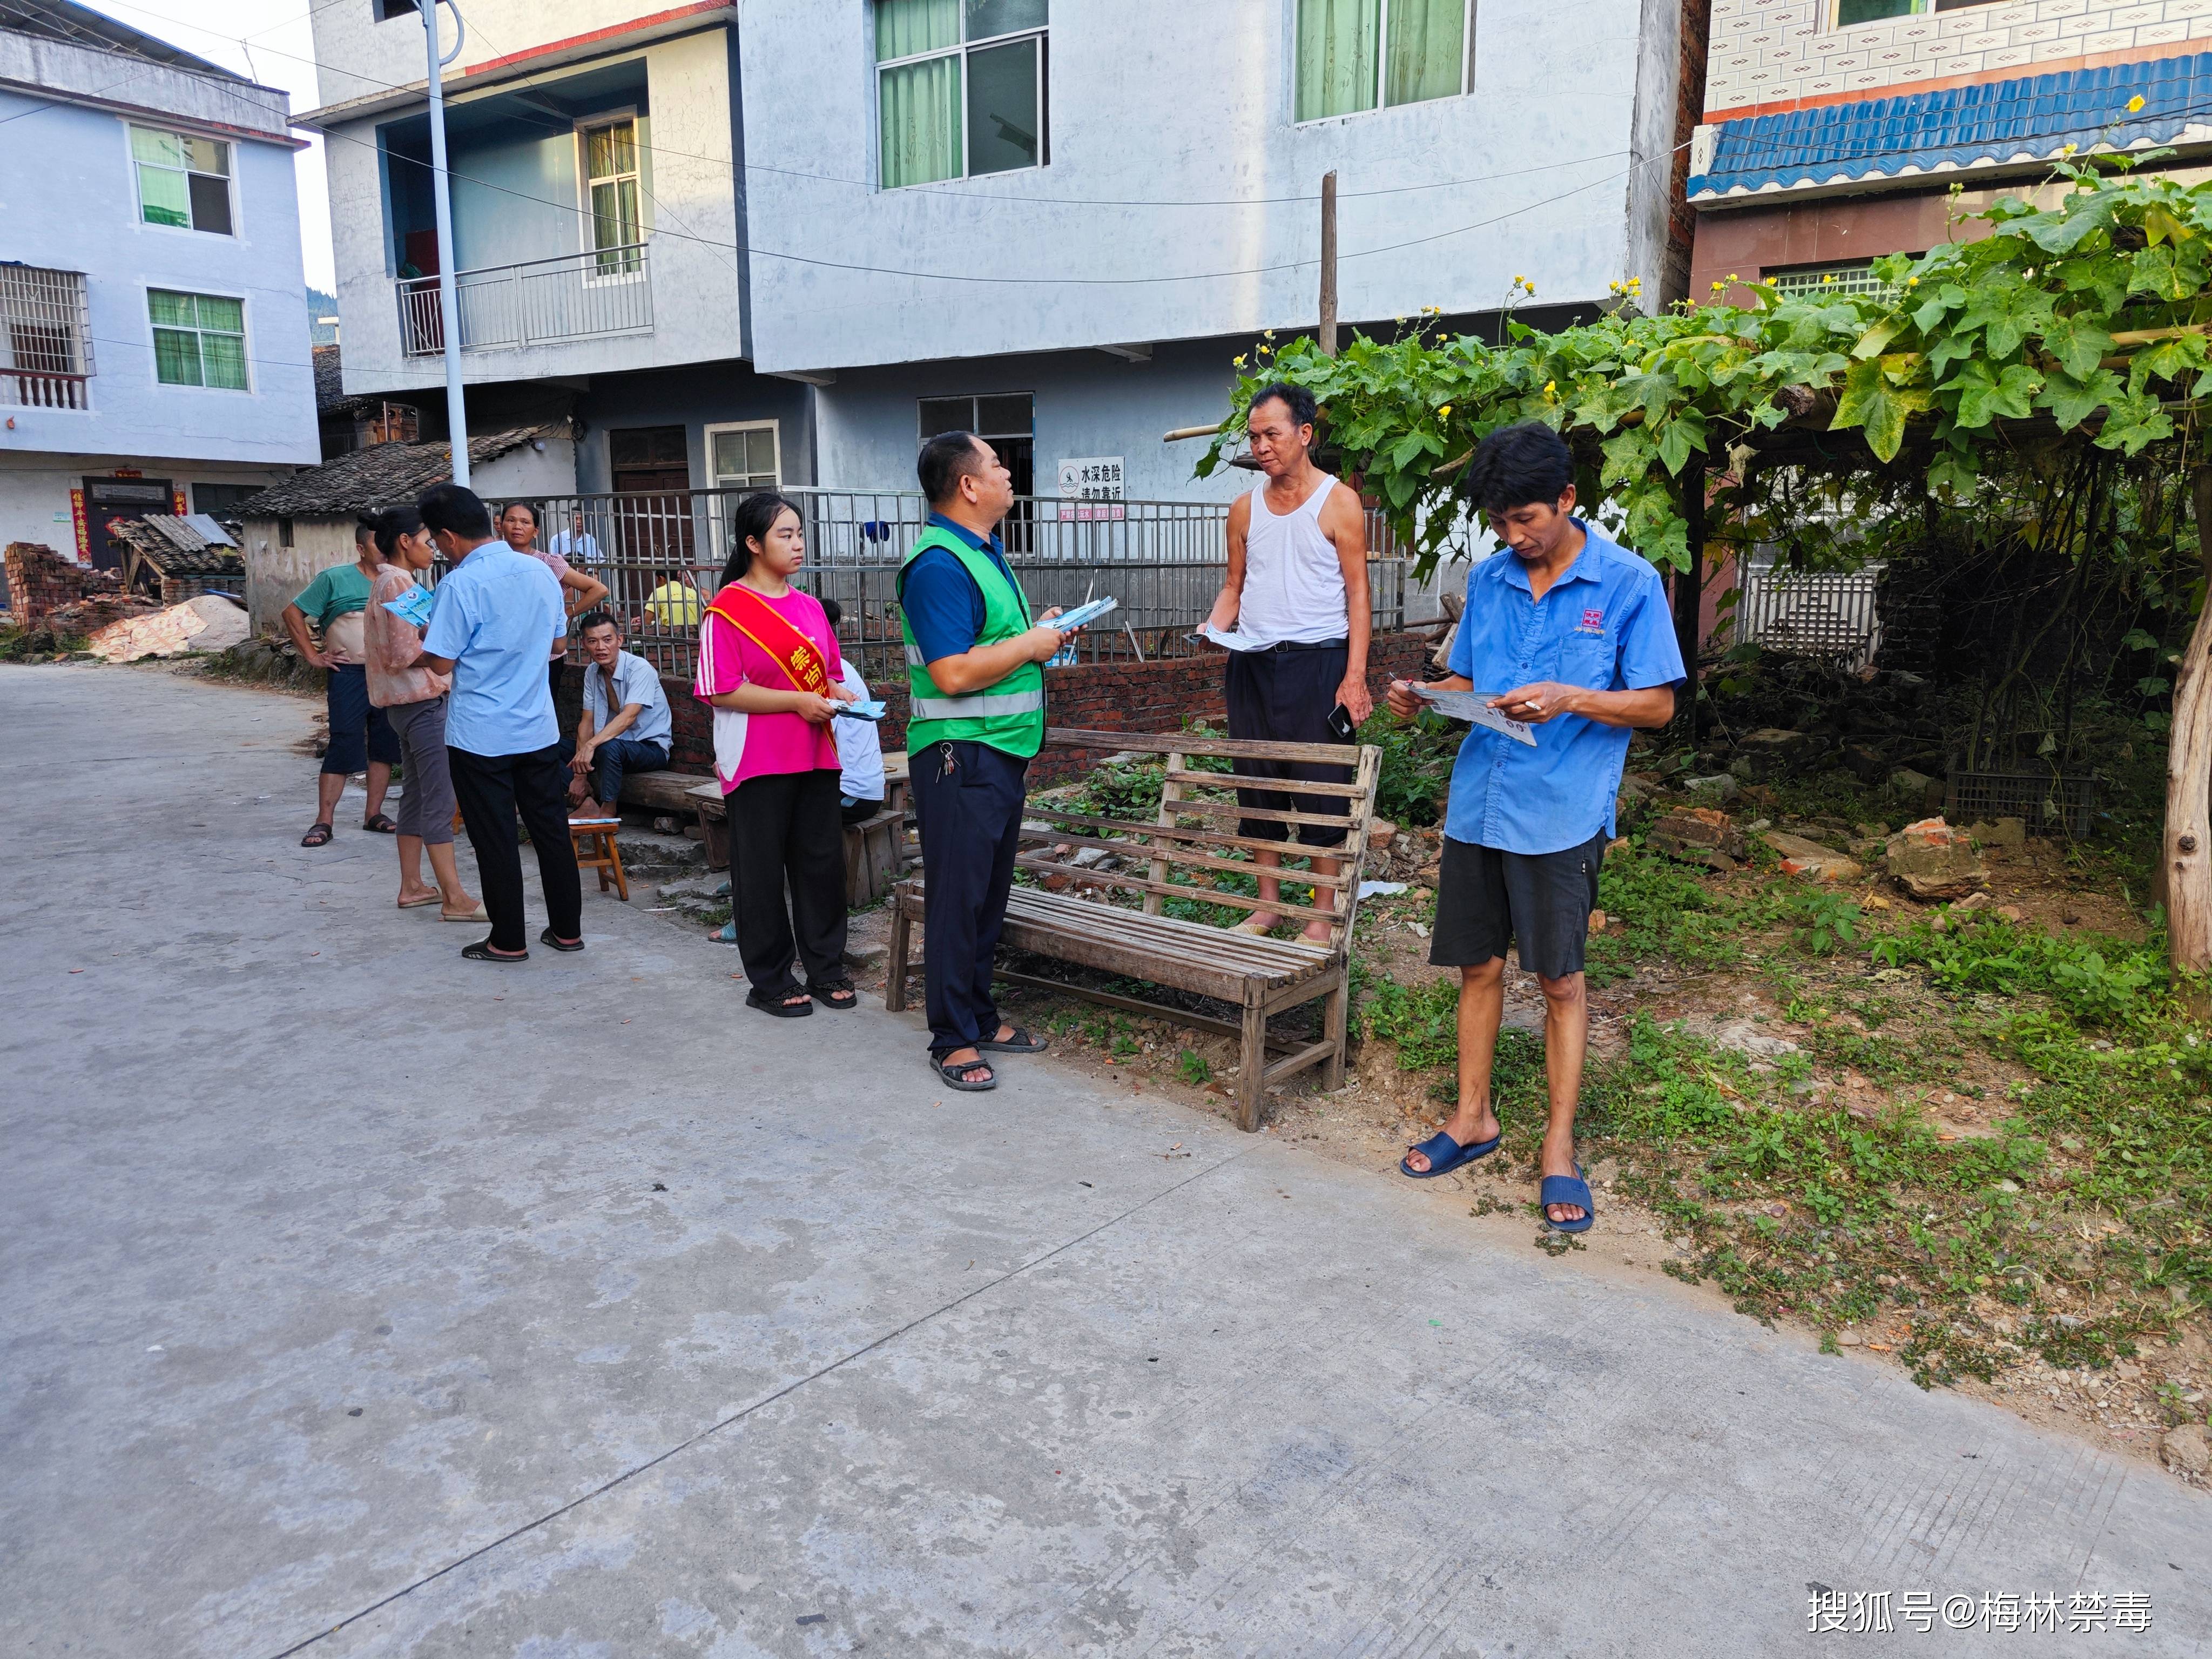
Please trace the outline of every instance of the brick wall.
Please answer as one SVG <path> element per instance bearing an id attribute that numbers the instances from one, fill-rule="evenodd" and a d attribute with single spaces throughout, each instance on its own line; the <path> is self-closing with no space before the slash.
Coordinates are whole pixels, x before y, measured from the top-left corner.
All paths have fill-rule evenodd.
<path id="1" fill-rule="evenodd" d="M 1690 174 L 1692 138 L 1702 118 L 1710 56 L 1711 17 L 1713 0 L 1681 0 L 1680 22 L 1677 103 L 1674 153 L 1670 164 L 1669 218 L 1660 301 L 1668 304 L 1688 295 L 1698 216 L 1686 199 L 1686 183 Z"/>
<path id="2" fill-rule="evenodd" d="M 84 598 L 87 594 L 114 592 L 117 583 L 112 574 L 87 570 L 40 544 L 13 543 L 4 550 L 4 566 L 9 599 L 15 622 L 24 629 L 33 626 L 52 611 Z"/>
<path id="3" fill-rule="evenodd" d="M 1053 725 L 1141 733 L 1179 731 L 1191 719 L 1224 720 L 1223 659 L 1211 653 L 1206 659 L 1171 659 L 1149 664 L 1083 665 L 1047 670 L 1048 718 Z M 662 675 L 672 718 L 672 769 L 705 775 L 712 771 L 711 709 L 693 696 L 689 676 Z M 1378 635 L 1370 646 L 1370 683 L 1377 702 L 1390 678 L 1418 677 L 1437 636 L 1426 630 Z M 903 678 L 871 687 L 890 708 L 879 732 L 887 751 L 904 747 L 908 710 Z M 564 733 L 573 733 L 580 713 L 582 670 L 573 664 L 565 678 L 558 709 Z M 1031 776 L 1050 781 L 1079 769 L 1087 757 L 1077 750 L 1047 756 Z"/>

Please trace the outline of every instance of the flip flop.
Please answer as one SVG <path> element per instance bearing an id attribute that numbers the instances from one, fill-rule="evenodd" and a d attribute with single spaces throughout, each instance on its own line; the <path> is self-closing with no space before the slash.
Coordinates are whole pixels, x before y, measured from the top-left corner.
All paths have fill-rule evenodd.
<path id="1" fill-rule="evenodd" d="M 961 1091 L 979 1092 L 995 1089 L 998 1081 L 994 1069 L 981 1060 L 969 1062 L 951 1062 L 941 1060 L 933 1053 L 929 1057 L 930 1065 L 947 1086 Z M 987 1080 L 977 1082 L 964 1080 L 963 1073 L 980 1068 L 989 1073 Z"/>
<path id="2" fill-rule="evenodd" d="M 737 942 L 736 923 L 734 918 L 708 936 L 710 942 L 735 945 Z"/>
<path id="3" fill-rule="evenodd" d="M 1255 915 L 1249 915 L 1227 930 L 1232 933 L 1254 937 L 1266 937 L 1270 935 L 1274 926 L 1279 926 L 1279 922 L 1261 926 L 1255 925 L 1259 918 Z"/>
<path id="4" fill-rule="evenodd" d="M 459 953 L 465 959 L 503 964 L 514 964 L 528 962 L 528 954 L 526 951 L 516 956 L 495 952 L 491 949 L 489 939 L 478 941 L 464 947 Z"/>
<path id="5" fill-rule="evenodd" d="M 471 912 L 457 913 L 441 908 L 441 921 L 447 922 L 462 923 L 483 923 L 490 921 L 488 910 L 481 901 Z"/>
<path id="6" fill-rule="evenodd" d="M 1413 1179 L 1433 1178 L 1496 1152 L 1502 1141 L 1502 1132 L 1486 1141 L 1462 1146 L 1441 1129 L 1433 1137 L 1408 1152 L 1419 1151 L 1431 1161 L 1426 1170 L 1414 1170 L 1405 1158 L 1401 1158 L 1401 1173 Z"/>
<path id="7" fill-rule="evenodd" d="M 541 941 L 554 950 L 566 953 L 580 951 L 586 948 L 584 940 L 580 937 L 571 941 L 564 941 L 557 937 L 549 925 L 540 934 Z"/>
<path id="8" fill-rule="evenodd" d="M 820 988 L 809 988 L 808 994 L 817 1004 L 833 1010 L 848 1010 L 857 1006 L 857 991 L 849 982 Z"/>
<path id="9" fill-rule="evenodd" d="M 764 994 L 757 988 L 748 991 L 745 1000 L 746 1005 L 777 1018 L 788 1018 L 808 1017 L 815 1011 L 812 1000 L 788 1002 L 784 1000 L 802 994 L 797 986 L 787 989 L 773 994 Z"/>
<path id="10" fill-rule="evenodd" d="M 396 822 L 380 812 L 364 820 L 362 825 L 363 830 L 373 833 L 396 834 L 398 830 Z"/>
<path id="11" fill-rule="evenodd" d="M 301 839 L 300 845 L 305 848 L 319 848 L 330 842 L 333 838 L 334 826 L 329 822 L 317 822 Z"/>
<path id="12" fill-rule="evenodd" d="M 995 1039 L 981 1041 L 975 1045 L 980 1051 L 1016 1054 L 1033 1054 L 1043 1052 L 1048 1046 L 1046 1041 L 1030 1033 L 1025 1029 L 1016 1025 L 1010 1039 L 1003 1042 Z"/>
<path id="13" fill-rule="evenodd" d="M 1595 1213 L 1591 1193 L 1577 1161 L 1575 1176 L 1544 1176 L 1540 1183 L 1539 1208 L 1543 1224 L 1557 1231 L 1571 1234 L 1587 1231 L 1594 1223 Z M 1585 1213 L 1579 1220 L 1553 1222 L 1544 1212 L 1553 1204 L 1571 1205 L 1582 1208 Z"/>
<path id="14" fill-rule="evenodd" d="M 427 896 L 412 900 L 398 900 L 398 908 L 403 910 L 425 907 L 435 903 L 442 903 L 441 896 L 434 893 Z"/>

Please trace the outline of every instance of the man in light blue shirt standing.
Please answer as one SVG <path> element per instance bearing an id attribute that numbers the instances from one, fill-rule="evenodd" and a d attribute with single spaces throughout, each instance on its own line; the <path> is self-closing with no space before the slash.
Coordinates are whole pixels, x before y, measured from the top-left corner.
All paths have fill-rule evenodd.
<path id="1" fill-rule="evenodd" d="M 470 960 L 526 962 L 523 884 L 514 825 L 519 812 L 536 851 L 549 921 L 540 939 L 559 951 L 580 951 L 581 894 L 565 803 L 566 775 L 558 746 L 559 730 L 544 665 L 553 641 L 564 633 L 567 621 L 559 585 L 544 563 L 494 539 L 489 511 L 471 490 L 447 483 L 422 494 L 416 508 L 449 568 L 438 585 L 423 642 L 425 665 L 453 676 L 446 727 L 452 781 L 477 861 L 492 933 L 461 951 Z"/>
<path id="2" fill-rule="evenodd" d="M 1547 1223 L 1562 1232 L 1586 1231 L 1595 1218 L 1591 1195 L 1574 1153 L 1573 1127 L 1589 1033 L 1583 952 L 1632 728 L 1663 726 L 1672 719 L 1683 665 L 1661 578 L 1652 566 L 1574 514 L 1572 453 L 1551 428 L 1532 422 L 1493 432 L 1477 449 L 1468 478 L 1468 493 L 1505 549 L 1474 567 L 1447 676 L 1430 688 L 1478 692 L 1496 712 L 1533 726 L 1534 746 L 1481 726 L 1472 726 L 1456 760 L 1449 799 L 1431 963 L 1460 968 L 1458 1107 L 1437 1135 L 1408 1152 L 1401 1171 L 1417 1179 L 1438 1175 L 1496 1151 L 1502 1134 L 1490 1095 L 1491 1067 L 1502 1014 L 1504 958 L 1510 941 L 1544 993 L 1549 1114 L 1540 1158 L 1540 1198 Z M 1410 719 L 1421 705 L 1418 683 L 1396 682 L 1387 698 L 1394 714 Z"/>

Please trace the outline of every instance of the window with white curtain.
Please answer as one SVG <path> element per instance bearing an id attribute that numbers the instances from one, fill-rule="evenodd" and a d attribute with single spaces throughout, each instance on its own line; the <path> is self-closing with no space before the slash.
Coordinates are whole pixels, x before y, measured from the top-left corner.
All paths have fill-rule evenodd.
<path id="1" fill-rule="evenodd" d="M 1295 119 L 1302 122 L 1463 94 L 1472 88 L 1474 0 L 1298 0 L 1297 12 Z"/>
<path id="2" fill-rule="evenodd" d="M 1049 159 L 1046 131 L 1048 0 L 874 0 L 881 184 L 888 188 L 1042 166 Z"/>
<path id="3" fill-rule="evenodd" d="M 640 269 L 642 232 L 639 206 L 640 177 L 635 118 L 626 118 L 581 127 L 592 249 L 598 253 L 594 273 L 602 276 L 633 274 Z"/>

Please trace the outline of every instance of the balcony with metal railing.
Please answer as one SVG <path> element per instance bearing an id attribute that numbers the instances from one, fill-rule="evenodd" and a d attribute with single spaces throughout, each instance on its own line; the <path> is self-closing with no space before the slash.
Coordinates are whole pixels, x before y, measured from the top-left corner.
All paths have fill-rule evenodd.
<path id="1" fill-rule="evenodd" d="M 465 351 L 513 349 L 600 337 L 651 332 L 654 321 L 647 244 L 639 242 L 548 258 L 456 272 L 454 276 L 461 347 Z M 403 350 L 410 356 L 436 356 L 445 349 L 438 277 L 401 278 L 396 285 Z"/>
<path id="2" fill-rule="evenodd" d="M 81 410 L 89 409 L 88 383 L 93 372 L 85 278 L 82 273 L 11 264 L 0 264 L 0 405 Z"/>

